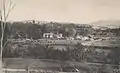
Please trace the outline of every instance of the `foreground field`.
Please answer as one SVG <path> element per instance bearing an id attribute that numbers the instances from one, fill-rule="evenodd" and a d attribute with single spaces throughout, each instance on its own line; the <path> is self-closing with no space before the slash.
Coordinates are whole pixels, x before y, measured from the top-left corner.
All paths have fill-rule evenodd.
<path id="1" fill-rule="evenodd" d="M 75 62 L 71 62 L 65 61 L 67 62 L 53 60 L 43 59 L 31 59 L 17 58 L 4 58 L 4 66 L 3 64 L 4 70 L 14 71 L 18 70 L 16 71 L 23 71 L 24 72 L 29 66 L 29 69 L 34 70 L 32 71 L 39 70 L 54 70 L 54 71 L 59 69 L 60 68 L 64 65 L 69 65 L 70 66 L 74 65 L 78 68 L 85 71 L 89 71 L 90 70 L 90 66 L 84 63 Z"/>

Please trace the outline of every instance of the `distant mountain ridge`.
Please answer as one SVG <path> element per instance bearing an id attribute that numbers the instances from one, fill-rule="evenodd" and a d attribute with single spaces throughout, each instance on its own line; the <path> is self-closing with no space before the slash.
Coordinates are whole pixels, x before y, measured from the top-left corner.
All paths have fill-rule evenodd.
<path id="1" fill-rule="evenodd" d="M 120 26 L 120 20 L 101 20 L 99 21 L 95 21 L 97 22 L 90 23 L 93 27 L 97 28 L 102 27 L 115 28 L 119 28 Z"/>

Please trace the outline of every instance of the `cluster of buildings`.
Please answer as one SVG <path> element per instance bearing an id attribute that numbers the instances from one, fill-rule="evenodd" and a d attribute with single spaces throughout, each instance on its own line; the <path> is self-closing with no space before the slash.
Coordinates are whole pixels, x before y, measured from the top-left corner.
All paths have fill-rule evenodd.
<path id="1" fill-rule="evenodd" d="M 77 35 L 74 37 L 70 36 L 72 37 L 64 37 L 62 33 L 56 33 L 58 34 L 50 33 L 44 33 L 43 36 L 43 38 L 48 39 L 52 39 L 57 38 L 55 39 L 60 39 L 73 40 L 85 40 L 83 41 L 88 40 L 93 40 L 92 37 L 93 39 L 93 35 L 86 36 L 78 35 Z"/>

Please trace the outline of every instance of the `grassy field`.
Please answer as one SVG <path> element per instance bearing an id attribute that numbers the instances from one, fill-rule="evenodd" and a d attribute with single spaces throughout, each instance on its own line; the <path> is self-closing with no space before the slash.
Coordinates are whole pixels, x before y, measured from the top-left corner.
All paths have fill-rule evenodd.
<path id="1" fill-rule="evenodd" d="M 4 67 L 3 65 L 4 68 L 13 69 L 27 69 L 25 68 L 30 67 L 32 69 L 48 69 L 46 70 L 50 69 L 54 69 L 52 70 L 56 69 L 55 70 L 59 68 L 64 65 L 70 65 L 68 66 L 73 65 L 74 65 L 78 68 L 84 70 L 90 70 L 90 66 L 84 63 L 76 62 L 72 62 L 68 61 L 64 62 L 55 60 L 45 59 L 33 59 L 19 58 L 4 58 Z"/>
<path id="2" fill-rule="evenodd" d="M 84 45 L 89 45 L 87 46 L 91 45 L 100 46 L 105 47 L 103 46 L 114 47 L 120 47 L 120 40 L 95 40 L 93 41 L 88 41 L 81 43 Z"/>
<path id="3" fill-rule="evenodd" d="M 120 47 L 120 40 L 100 40 L 102 39 L 94 40 L 89 41 L 91 40 L 87 41 L 77 40 L 61 40 L 63 39 L 59 40 L 56 40 L 52 39 L 54 40 L 50 39 L 45 40 L 47 39 L 39 39 L 39 41 L 35 42 L 29 42 L 31 41 L 27 42 L 23 42 L 21 43 L 31 44 L 29 43 L 36 44 L 50 44 L 50 43 L 47 42 L 53 42 L 51 44 L 53 44 L 54 43 L 56 45 L 66 45 L 64 44 L 68 45 L 66 44 L 71 45 L 73 44 L 74 45 L 78 43 L 82 43 L 84 45 L 88 45 L 88 46 L 92 44 L 94 44 L 96 46 L 107 46 L 114 47 L 115 46 Z M 12 41 L 10 42 L 20 43 L 22 40 L 20 42 L 16 41 Z"/>

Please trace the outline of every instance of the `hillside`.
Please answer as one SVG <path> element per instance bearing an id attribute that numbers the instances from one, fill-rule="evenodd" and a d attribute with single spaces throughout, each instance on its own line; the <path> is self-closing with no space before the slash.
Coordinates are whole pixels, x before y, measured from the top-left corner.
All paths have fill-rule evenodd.
<path id="1" fill-rule="evenodd" d="M 103 27 L 116 28 L 120 27 L 120 20 L 101 20 L 99 21 L 98 21 L 90 23 L 92 25 L 96 28 Z"/>

